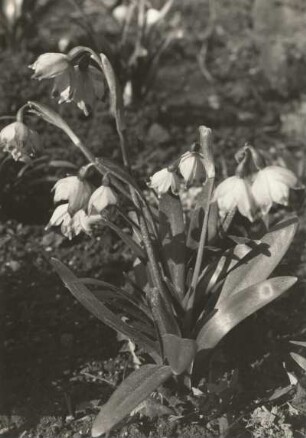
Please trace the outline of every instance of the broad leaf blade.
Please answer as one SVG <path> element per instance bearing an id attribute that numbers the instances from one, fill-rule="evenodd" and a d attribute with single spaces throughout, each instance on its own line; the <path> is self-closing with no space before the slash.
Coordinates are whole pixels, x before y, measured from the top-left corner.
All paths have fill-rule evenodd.
<path id="1" fill-rule="evenodd" d="M 280 224 L 261 238 L 261 243 L 244 258 L 241 264 L 231 271 L 226 278 L 220 295 L 219 302 L 227 298 L 232 293 L 235 291 L 239 291 L 266 279 L 273 271 L 283 257 L 291 243 L 296 232 L 298 224 L 297 218 L 295 218 Z"/>
<path id="2" fill-rule="evenodd" d="M 169 269 L 172 281 L 177 291 L 178 295 L 182 298 L 184 294 L 185 274 L 185 227 L 183 213 L 180 198 L 170 194 L 166 194 L 161 197 L 159 204 L 159 219 L 160 227 L 159 232 L 163 250 L 163 254 Z"/>
<path id="3" fill-rule="evenodd" d="M 188 369 L 195 357 L 197 350 L 197 345 L 195 341 L 191 339 L 183 338 L 170 334 L 166 334 L 162 336 L 164 350 L 164 354 L 167 359 L 172 370 L 174 374 L 179 375 Z"/>
<path id="4" fill-rule="evenodd" d="M 151 364 L 143 366 L 129 375 L 115 391 L 107 402 L 102 408 L 95 420 L 92 430 L 92 437 L 97 437 L 108 432 L 131 412 L 156 389 L 172 375 L 171 367 L 167 366 L 149 365 Z"/>
<path id="5" fill-rule="evenodd" d="M 239 323 L 246 318 L 275 299 L 292 286 L 298 280 L 294 277 L 277 277 L 253 285 L 230 296 L 221 302 L 217 311 L 204 325 L 198 334 L 197 339 L 199 350 L 214 348 L 222 338 Z"/>
<path id="6" fill-rule="evenodd" d="M 66 286 L 72 294 L 84 307 L 105 324 L 117 331 L 122 333 L 137 343 L 150 352 L 153 351 L 158 352 L 158 348 L 155 342 L 144 335 L 138 330 L 135 329 L 126 323 L 119 317 L 112 312 L 97 298 L 94 295 L 85 285 L 79 282 L 77 277 L 63 264 L 58 260 L 52 259 L 51 263 Z"/>

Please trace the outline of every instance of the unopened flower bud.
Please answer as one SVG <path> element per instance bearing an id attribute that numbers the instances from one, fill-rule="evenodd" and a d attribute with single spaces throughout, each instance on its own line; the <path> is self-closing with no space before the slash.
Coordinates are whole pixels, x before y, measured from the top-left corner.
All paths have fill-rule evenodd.
<path id="1" fill-rule="evenodd" d="M 207 177 L 208 178 L 214 178 L 215 176 L 215 168 L 213 155 L 212 150 L 212 133 L 211 129 L 205 126 L 200 126 L 199 129 L 200 137 L 200 141 L 203 157 L 203 162 L 205 169 Z"/>
<path id="2" fill-rule="evenodd" d="M 95 214 L 99 214 L 107 207 L 111 205 L 116 205 L 118 202 L 118 198 L 112 188 L 107 185 L 102 185 L 96 189 L 91 196 L 88 205 L 88 211 L 89 215 Z"/>
<path id="3" fill-rule="evenodd" d="M 92 192 L 92 187 L 86 180 L 82 180 L 76 176 L 69 176 L 58 181 L 53 188 L 54 192 L 54 201 L 55 203 L 63 201 L 67 201 L 69 208 L 69 212 L 72 216 L 79 210 L 86 209 Z"/>
<path id="4" fill-rule="evenodd" d="M 164 168 L 153 175 L 150 179 L 149 187 L 156 191 L 159 196 L 168 192 L 170 188 L 174 194 L 178 193 L 180 186 L 180 182 L 178 177 L 174 169 L 168 168 Z"/>
<path id="5" fill-rule="evenodd" d="M 20 122 L 15 122 L 8 125 L 1 130 L 0 135 L 0 144 L 3 148 L 4 152 L 9 152 L 16 161 L 22 161 L 26 162 L 36 155 L 40 150 L 40 142 L 38 134 L 34 131 L 27 127 L 24 123 Z"/>
<path id="6" fill-rule="evenodd" d="M 63 73 L 71 68 L 70 59 L 67 55 L 60 53 L 46 53 L 39 56 L 35 62 L 31 65 L 29 67 L 34 70 L 33 77 L 39 79 L 39 80 L 43 79 L 47 79 L 54 78 L 58 76 L 63 74 Z"/>

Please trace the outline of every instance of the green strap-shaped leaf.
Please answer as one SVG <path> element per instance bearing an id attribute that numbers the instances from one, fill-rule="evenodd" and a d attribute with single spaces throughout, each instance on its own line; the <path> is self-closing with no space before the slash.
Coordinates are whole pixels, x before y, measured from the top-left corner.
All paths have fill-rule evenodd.
<path id="1" fill-rule="evenodd" d="M 293 285 L 298 279 L 294 277 L 277 277 L 255 284 L 232 295 L 220 303 L 217 311 L 204 325 L 197 336 L 198 350 L 214 348 L 223 337 L 238 324 L 243 320 L 278 297 Z"/>
<path id="2" fill-rule="evenodd" d="M 73 273 L 73 272 L 57 259 L 52 259 L 51 263 L 65 284 L 72 294 L 83 306 L 95 316 L 104 323 L 115 330 L 120 332 L 125 335 L 144 348 L 146 351 L 151 352 L 151 351 L 159 353 L 157 343 L 150 339 L 138 330 L 135 329 L 126 323 L 111 311 L 97 298 L 94 295 L 85 285 L 77 281 L 77 277 Z"/>
<path id="3" fill-rule="evenodd" d="M 244 258 L 241 263 L 230 272 L 226 278 L 220 295 L 219 302 L 221 302 L 234 292 L 239 291 L 266 279 L 273 271 L 283 257 L 291 243 L 296 232 L 298 224 L 297 218 L 293 218 L 283 223 L 277 225 L 276 227 L 261 238 L 261 243 Z"/>
<path id="4" fill-rule="evenodd" d="M 172 370 L 174 374 L 179 375 L 181 374 L 189 368 L 195 357 L 197 350 L 197 344 L 193 339 L 181 338 L 177 336 L 170 334 L 166 334 L 162 336 L 164 350 L 164 354 L 167 359 Z"/>
<path id="5" fill-rule="evenodd" d="M 186 254 L 185 239 L 185 227 L 183 213 L 180 197 L 169 194 L 164 194 L 161 198 L 159 204 L 159 222 L 160 226 L 159 231 L 163 252 L 164 258 L 167 263 L 170 272 L 171 278 L 180 299 L 184 296 L 185 276 L 185 258 Z"/>
<path id="6" fill-rule="evenodd" d="M 170 366 L 161 366 L 149 364 L 143 366 L 129 375 L 115 391 L 107 402 L 102 408 L 95 420 L 92 429 L 92 437 L 97 437 L 108 432 L 125 417 L 130 413 L 156 389 L 172 375 L 172 372 Z"/>
<path id="7" fill-rule="evenodd" d="M 123 110 L 122 92 L 119 85 L 118 81 L 112 66 L 109 60 L 104 53 L 100 54 L 101 63 L 101 67 L 103 70 L 109 89 L 110 95 L 111 111 L 112 115 L 116 118 L 120 132 L 126 128 Z"/>
<path id="8" fill-rule="evenodd" d="M 305 371 L 306 371 L 306 358 L 296 353 L 292 352 L 291 351 L 290 355 L 295 362 Z"/>
<path id="9" fill-rule="evenodd" d="M 127 291 L 102 280 L 93 278 L 79 278 L 77 282 L 80 282 L 87 285 L 99 286 L 103 288 L 102 295 L 108 296 L 122 298 L 120 299 L 126 300 L 133 304 L 146 315 L 147 315 L 149 319 L 152 319 L 152 314 L 149 308 L 145 302 L 137 295 L 135 295 Z M 139 292 L 144 293 L 145 292 Z"/>
<path id="10" fill-rule="evenodd" d="M 291 343 L 296 345 L 301 346 L 306 348 L 306 342 L 304 341 L 288 341 Z"/>

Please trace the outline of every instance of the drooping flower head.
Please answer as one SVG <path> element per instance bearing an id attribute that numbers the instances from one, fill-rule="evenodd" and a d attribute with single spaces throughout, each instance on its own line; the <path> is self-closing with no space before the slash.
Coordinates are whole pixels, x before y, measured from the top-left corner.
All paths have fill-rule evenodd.
<path id="1" fill-rule="evenodd" d="M 179 169 L 185 181 L 187 186 L 189 186 L 193 183 L 198 183 L 203 181 L 205 177 L 205 170 L 203 160 L 203 158 L 199 152 L 195 151 L 189 151 L 182 155 L 179 164 Z"/>
<path id="2" fill-rule="evenodd" d="M 227 214 L 232 212 L 236 207 L 241 215 L 245 216 L 253 223 L 256 211 L 256 207 L 251 190 L 251 187 L 248 181 L 235 175 L 225 179 L 216 189 L 213 197 L 212 202 L 216 201 L 218 205 L 221 218 L 224 218 Z"/>
<path id="3" fill-rule="evenodd" d="M 73 217 L 72 222 L 72 227 L 74 231 L 75 235 L 77 235 L 81 233 L 82 232 L 88 235 L 92 235 L 92 227 L 98 223 L 101 222 L 101 215 L 97 214 L 89 215 L 83 210 L 79 210 Z"/>
<path id="4" fill-rule="evenodd" d="M 254 181 L 252 185 L 252 194 L 261 211 L 264 215 L 268 213 L 274 203 L 280 204 L 286 206 L 288 205 L 289 195 L 289 190 L 297 187 L 298 180 L 294 173 L 289 169 L 278 166 L 268 166 L 258 171 L 258 172 L 254 177 Z"/>
<path id="5" fill-rule="evenodd" d="M 92 234 L 92 227 L 97 223 L 101 222 L 101 215 L 88 215 L 83 209 L 78 211 L 72 216 L 69 212 L 69 206 L 67 203 L 57 206 L 52 215 L 46 229 L 47 230 L 53 227 L 60 227 L 61 233 L 70 240 L 83 232 L 84 233 L 90 235 Z"/>
<path id="6" fill-rule="evenodd" d="M 68 209 L 70 214 L 73 215 L 79 210 L 87 208 L 88 202 L 92 193 L 92 186 L 85 180 L 77 176 L 71 176 L 60 179 L 55 185 L 52 190 L 54 191 L 54 202 L 57 203 L 63 201 L 68 201 Z"/>
<path id="7" fill-rule="evenodd" d="M 40 56 L 37 60 L 31 67 L 34 71 L 33 77 L 39 79 L 53 79 L 52 97 L 58 99 L 59 104 L 64 103 L 75 102 L 87 117 L 92 109 L 95 98 L 102 99 L 104 92 L 104 83 L 100 72 L 94 67 L 90 65 L 88 56 L 84 56 L 75 66 L 70 56 L 59 53 L 47 53 Z"/>
<path id="8" fill-rule="evenodd" d="M 40 80 L 45 79 L 49 79 L 57 77 L 68 71 L 72 68 L 71 61 L 69 56 L 61 53 L 46 53 L 39 56 L 35 62 L 31 65 L 29 67 L 34 70 L 33 77 Z"/>
<path id="9" fill-rule="evenodd" d="M 159 196 L 168 192 L 169 188 L 173 192 L 171 193 L 176 194 L 179 192 L 180 184 L 179 178 L 176 172 L 176 168 L 172 168 L 172 165 L 159 171 L 154 174 L 150 179 L 149 187 L 156 191 Z"/>
<path id="10" fill-rule="evenodd" d="M 49 222 L 46 227 L 46 231 L 52 227 L 60 227 L 63 234 L 70 239 L 72 239 L 73 235 L 72 229 L 71 226 L 72 218 L 69 212 L 68 211 L 68 204 L 62 204 L 58 206 L 57 206 L 52 215 Z"/>
<path id="11" fill-rule="evenodd" d="M 214 193 L 212 201 L 216 201 L 218 205 L 220 217 L 223 218 L 229 213 L 233 212 L 236 207 L 240 214 L 248 218 L 252 222 L 254 221 L 257 211 L 257 207 L 252 193 L 249 173 L 251 157 L 251 153 L 247 146 L 238 151 L 235 157 L 238 163 L 239 163 L 236 169 L 236 175 L 227 178 L 219 184 Z"/>
<path id="12" fill-rule="evenodd" d="M 274 203 L 280 204 L 286 206 L 288 205 L 289 197 L 289 190 L 297 187 L 298 179 L 292 171 L 284 167 L 278 166 L 267 166 L 263 154 L 256 150 L 251 146 L 247 146 L 252 157 L 252 161 L 255 168 L 250 178 L 252 181 L 252 194 L 257 205 L 263 215 L 266 215 L 269 211 Z"/>
<path id="13" fill-rule="evenodd" d="M 93 192 L 89 201 L 88 206 L 88 211 L 89 215 L 99 214 L 107 207 L 112 205 L 116 205 L 118 202 L 118 198 L 116 194 L 110 186 L 104 183 Z"/>
<path id="14" fill-rule="evenodd" d="M 10 153 L 14 159 L 14 160 L 28 162 L 33 157 L 40 151 L 40 140 L 38 135 L 36 132 L 29 128 L 22 122 L 17 121 L 10 124 L 3 128 L 0 133 L 0 145 L 4 151 Z"/>
<path id="15" fill-rule="evenodd" d="M 74 66 L 74 83 L 71 91 L 71 95 L 70 100 L 76 103 L 79 109 L 87 116 L 89 115 L 94 105 L 95 99 L 102 99 L 104 92 L 104 83 L 102 79 L 101 73 L 94 67 L 89 65 L 82 69 L 81 66 Z"/>

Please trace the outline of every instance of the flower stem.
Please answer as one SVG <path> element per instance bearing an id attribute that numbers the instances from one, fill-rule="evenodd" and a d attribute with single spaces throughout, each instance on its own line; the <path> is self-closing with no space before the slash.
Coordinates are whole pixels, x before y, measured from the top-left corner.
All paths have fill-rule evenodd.
<path id="1" fill-rule="evenodd" d="M 195 291 L 197 284 L 202 263 L 205 244 L 207 232 L 209 215 L 210 209 L 210 203 L 212 195 L 214 184 L 214 178 L 210 178 L 207 180 L 208 188 L 208 195 L 203 224 L 197 254 L 195 266 L 192 279 L 191 286 L 191 290 Z"/>

